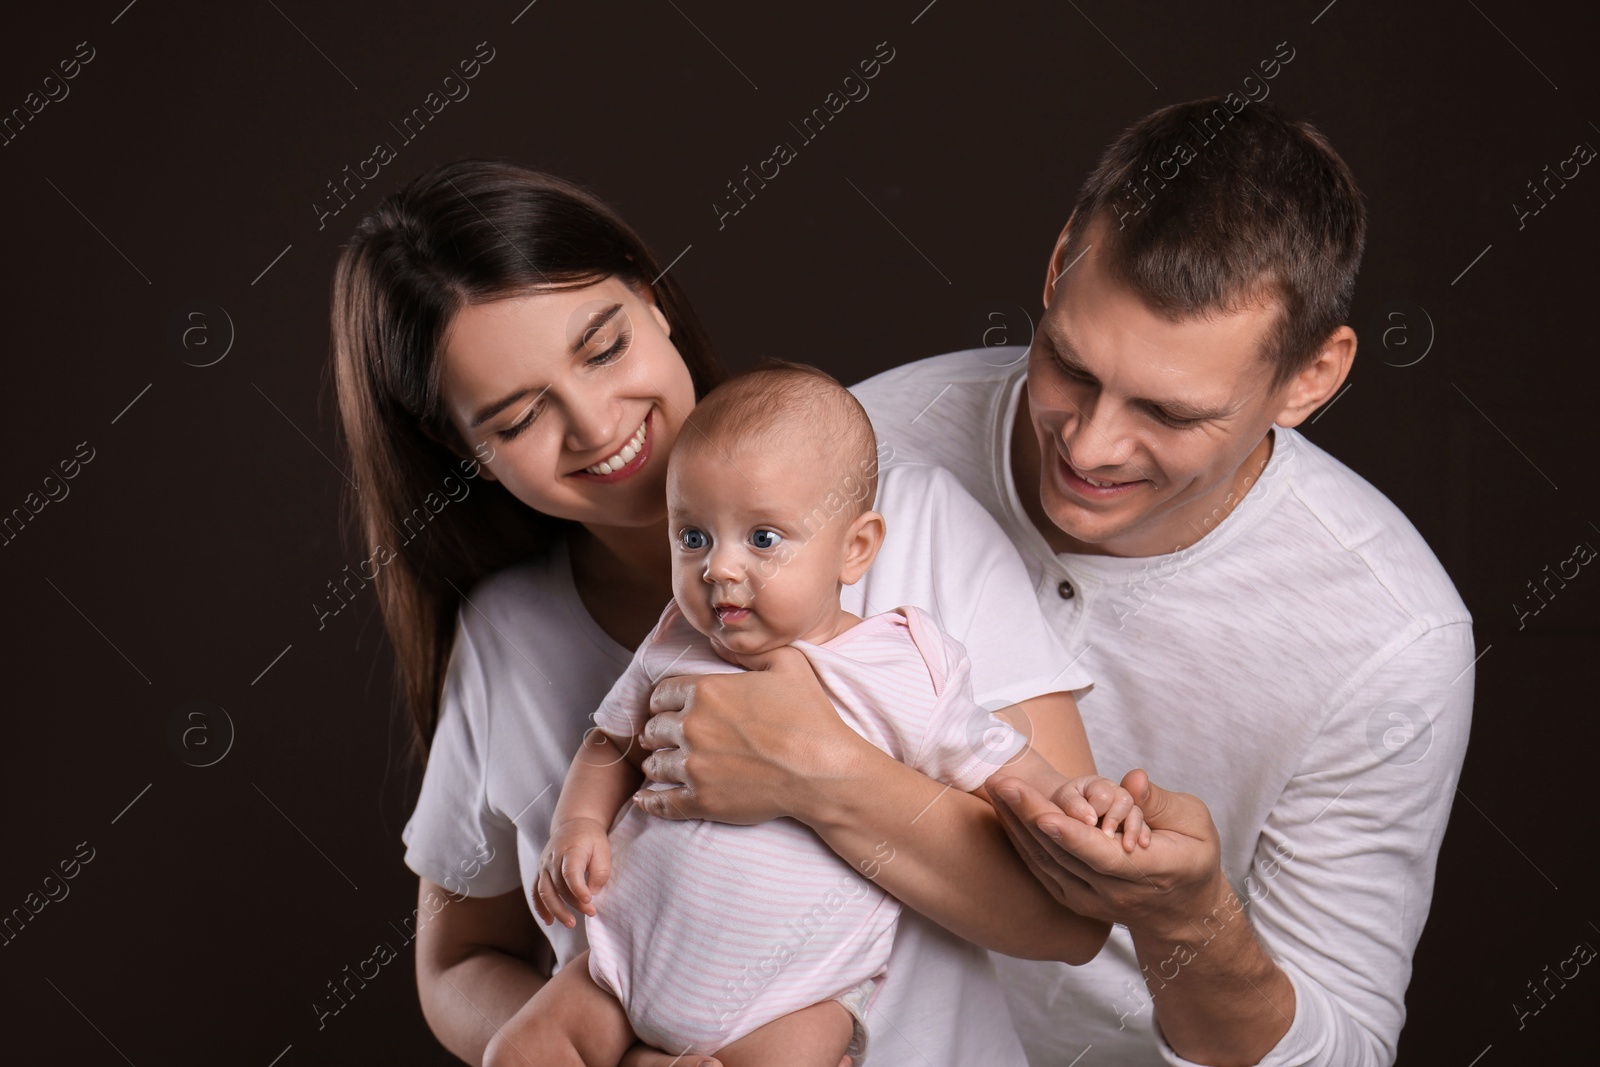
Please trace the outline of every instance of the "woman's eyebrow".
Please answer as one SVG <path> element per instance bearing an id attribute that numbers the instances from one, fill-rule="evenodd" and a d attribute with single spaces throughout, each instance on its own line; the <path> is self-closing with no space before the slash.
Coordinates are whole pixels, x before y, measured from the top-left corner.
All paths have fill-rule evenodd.
<path id="1" fill-rule="evenodd" d="M 622 310 L 623 305 L 619 302 L 596 314 L 571 347 L 572 354 L 578 354 L 600 329 L 614 318 L 618 312 Z M 535 391 L 530 388 L 523 388 L 487 405 L 473 417 L 469 427 L 475 428 L 492 418 L 514 403 Z M 538 390 L 541 395 L 548 387 Z"/>
<path id="2" fill-rule="evenodd" d="M 623 306 L 620 302 L 612 305 L 601 312 L 594 314 L 572 347 L 572 351 L 575 355 L 591 340 L 598 331 L 614 318 Z"/>

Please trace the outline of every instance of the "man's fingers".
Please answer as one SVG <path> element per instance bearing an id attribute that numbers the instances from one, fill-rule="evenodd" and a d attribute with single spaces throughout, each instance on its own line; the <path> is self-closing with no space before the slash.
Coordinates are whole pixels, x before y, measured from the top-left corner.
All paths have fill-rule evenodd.
<path id="1" fill-rule="evenodd" d="M 1008 792 L 1017 795 L 1018 799 L 1010 805 L 1018 818 L 1048 841 L 1047 849 L 1057 862 L 1080 877 L 1087 879 L 1096 874 L 1107 874 L 1124 878 L 1131 876 L 1120 847 L 1099 829 L 1067 817 L 1057 808 L 1021 779 L 1007 779 L 998 784 L 1002 801 Z"/>
<path id="2" fill-rule="evenodd" d="M 1074 858 L 1062 852 L 1035 827 L 1021 823 L 1006 803 L 996 805 L 997 815 L 1014 847 L 1034 876 L 1049 889 L 1057 900 L 1085 915 L 1093 898 L 1093 889 L 1071 867 L 1082 867 Z"/>

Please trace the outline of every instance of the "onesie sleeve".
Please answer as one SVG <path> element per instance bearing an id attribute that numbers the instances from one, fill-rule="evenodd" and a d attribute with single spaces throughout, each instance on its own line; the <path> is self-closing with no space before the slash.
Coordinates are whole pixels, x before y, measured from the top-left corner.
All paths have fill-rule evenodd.
<path id="1" fill-rule="evenodd" d="M 924 774 L 965 792 L 973 791 L 1025 748 L 1028 741 L 1021 733 L 973 700 L 970 661 L 961 643 L 941 631 L 927 613 L 912 605 L 900 608 L 906 617 L 912 642 L 928 668 L 932 686 L 932 704 L 917 751 L 907 763 Z"/>
<path id="2" fill-rule="evenodd" d="M 594 722 L 603 732 L 622 738 L 634 738 L 649 720 L 649 701 L 655 685 L 663 678 L 673 673 L 671 669 L 684 645 L 671 639 L 680 628 L 687 625 L 674 599 L 669 602 L 651 633 L 637 648 L 631 661 L 616 681 L 593 715 Z"/>
<path id="3" fill-rule="evenodd" d="M 403 861 L 415 873 L 455 894 L 486 897 L 504 894 L 521 887 L 515 824 L 488 806 L 486 790 L 489 744 L 486 686 L 478 647 L 469 626 L 459 617 L 442 692 L 439 719 L 432 739 L 418 801 L 400 837 L 407 848 Z"/>

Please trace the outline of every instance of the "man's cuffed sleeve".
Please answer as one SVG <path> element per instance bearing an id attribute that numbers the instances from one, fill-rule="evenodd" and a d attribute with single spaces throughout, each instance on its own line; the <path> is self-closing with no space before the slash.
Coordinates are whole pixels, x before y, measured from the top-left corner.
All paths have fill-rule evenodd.
<path id="1" fill-rule="evenodd" d="M 1235 884 L 1261 942 L 1295 986 L 1296 1008 L 1291 1028 L 1259 1065 L 1280 1067 L 1335 1063 L 1345 1067 L 1377 1067 L 1394 1063 L 1414 951 L 1430 907 L 1437 856 L 1455 795 L 1471 722 L 1474 645 L 1469 621 L 1436 624 L 1374 658 L 1383 663 L 1333 712 L 1265 822 L 1245 884 Z M 1191 1067 L 1162 1043 L 1163 1056 L 1176 1067 Z"/>

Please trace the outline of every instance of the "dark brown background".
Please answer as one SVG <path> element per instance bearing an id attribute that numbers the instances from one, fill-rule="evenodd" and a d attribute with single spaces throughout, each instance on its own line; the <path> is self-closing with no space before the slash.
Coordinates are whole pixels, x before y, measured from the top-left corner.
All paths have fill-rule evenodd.
<path id="1" fill-rule="evenodd" d="M 83 40 L 96 56 L 1 154 L 9 283 L 0 513 L 9 513 L 85 440 L 96 457 L 0 554 L 6 622 L 3 914 L 18 906 L 83 841 L 96 851 L 69 889 L 0 950 L 8 1059 L 49 1050 L 68 1063 L 446 1063 L 417 1010 L 408 949 L 320 1031 L 311 1004 L 416 906 L 398 839 L 418 778 L 400 759 L 384 643 L 370 591 L 319 632 L 311 605 L 360 553 L 340 537 L 341 454 L 326 386 L 327 291 L 337 245 L 377 197 L 432 163 L 467 156 L 509 156 L 592 184 L 644 233 L 686 284 L 731 366 L 768 354 L 816 362 L 850 382 L 909 359 L 976 344 L 999 321 L 1025 343 L 1048 250 L 1084 171 L 1115 132 L 1156 105 L 1233 90 L 1283 41 L 1295 50 L 1270 99 L 1320 125 L 1355 170 L 1371 203 L 1371 232 L 1353 320 L 1363 340 L 1351 387 L 1307 432 L 1396 500 L 1428 538 L 1479 621 L 1476 728 L 1412 985 L 1402 1064 L 1527 1064 L 1586 1050 L 1599 976 L 1583 972 L 1519 1030 L 1513 1004 L 1583 941 L 1600 945 L 1590 809 L 1600 573 L 1588 567 L 1520 631 L 1513 605 L 1582 540 L 1600 547 L 1592 310 L 1600 172 L 1589 166 L 1519 231 L 1513 207 L 1529 180 L 1599 137 L 1592 22 L 1554 3 L 1018 3 L 743 5 L 705 0 L 411 5 L 106 1 L 8 15 L 0 41 L 0 111 L 16 107 Z M 719 231 L 711 204 L 883 40 L 895 60 L 744 212 Z M 484 40 L 496 58 L 410 145 L 389 130 Z M 313 204 L 382 139 L 399 157 L 322 231 Z M 197 300 L 226 310 L 237 336 L 217 365 L 227 325 L 211 310 L 203 349 L 175 344 L 168 324 Z M 218 763 L 227 734 L 215 712 L 185 750 L 168 729 L 194 699 L 225 707 L 237 736 Z"/>

